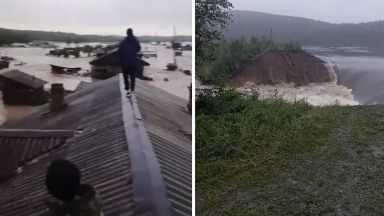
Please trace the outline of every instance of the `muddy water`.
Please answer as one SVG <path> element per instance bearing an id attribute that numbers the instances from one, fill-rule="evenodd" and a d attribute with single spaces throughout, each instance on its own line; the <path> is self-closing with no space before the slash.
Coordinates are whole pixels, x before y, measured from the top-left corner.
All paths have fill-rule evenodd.
<path id="1" fill-rule="evenodd" d="M 353 95 L 355 101 L 361 104 L 384 104 L 384 50 L 382 49 L 365 47 L 305 47 L 306 50 L 311 53 L 324 59 L 327 59 L 333 62 L 336 66 L 335 70 L 337 75 L 337 83 L 339 86 L 343 86 L 351 90 L 351 95 Z"/>
<path id="2" fill-rule="evenodd" d="M 260 97 L 265 98 L 272 97 L 276 95 L 288 101 L 292 101 L 304 99 L 310 104 L 316 106 L 327 106 L 336 104 L 343 105 L 358 105 L 359 103 L 355 101 L 350 89 L 340 85 L 337 85 L 336 80 L 337 80 L 336 75 L 335 69 L 338 68 L 330 61 L 325 59 L 325 65 L 328 69 L 331 78 L 331 82 L 321 83 L 312 83 L 306 86 L 296 87 L 292 84 L 284 83 L 272 86 L 268 85 L 255 85 L 252 83 L 246 83 L 245 88 L 239 88 L 240 91 L 246 92 L 250 93 L 252 89 L 256 88 L 258 93 L 259 93 Z"/>
<path id="3" fill-rule="evenodd" d="M 289 84 L 284 84 L 273 86 L 262 85 L 258 86 L 249 86 L 257 88 L 261 96 L 268 97 L 274 95 L 276 91 L 278 95 L 288 100 L 304 99 L 311 104 L 317 106 L 325 106 L 334 104 L 345 105 L 374 104 L 384 104 L 384 50 L 375 48 L 359 47 L 302 47 L 308 52 L 317 56 L 325 61 L 330 73 L 335 79 L 328 83 L 312 84 L 297 88 Z M 249 90 L 249 87 L 244 90 Z"/>
<path id="4" fill-rule="evenodd" d="M 50 49 L 40 48 L 0 48 L 0 55 L 14 57 L 16 60 L 11 62 L 10 68 L 16 69 L 35 76 L 49 82 L 45 87 L 49 88 L 51 83 L 62 83 L 66 89 L 71 90 L 76 88 L 80 81 L 95 82 L 99 81 L 88 77 L 52 74 L 50 64 L 71 67 L 81 67 L 83 71 L 91 69 L 89 62 L 95 57 L 87 57 L 87 54 L 83 53 L 80 58 L 69 57 L 69 58 L 46 56 Z M 142 44 L 143 50 L 152 50 L 157 52 L 158 57 L 144 59 L 151 64 L 150 68 L 146 68 L 146 73 L 154 78 L 154 82 L 148 82 L 174 95 L 187 99 L 189 94 L 187 88 L 192 80 L 191 76 L 187 76 L 179 72 L 171 72 L 160 70 L 165 68 L 167 64 L 173 62 L 173 51 L 165 48 L 164 46 L 154 46 L 147 44 Z M 35 108 L 28 106 L 6 106 L 0 100 L 0 124 L 8 119 L 19 118 L 33 111 Z M 192 52 L 185 51 L 181 57 L 176 57 L 176 61 L 180 68 L 187 70 L 192 70 Z M 66 47 L 83 46 L 86 44 L 70 45 L 63 43 L 56 43 L 60 47 Z M 20 66 L 15 66 L 22 61 L 27 64 Z M 87 43 L 94 46 L 101 43 Z M 164 81 L 165 76 L 169 81 L 167 82 Z"/>
<path id="5" fill-rule="evenodd" d="M 261 97 L 269 97 L 277 94 L 285 99 L 290 100 L 305 99 L 311 104 L 317 106 L 323 106 L 335 104 L 346 105 L 373 104 L 384 104 L 384 49 L 364 47 L 316 47 L 302 47 L 308 52 L 326 61 L 326 65 L 331 75 L 336 77 L 332 82 L 316 84 L 312 84 L 297 88 L 290 84 L 282 84 L 274 86 L 264 85 L 260 85 L 256 86 L 251 83 L 247 83 L 245 88 L 240 88 L 240 90 L 248 92 L 253 88 L 257 89 Z M 201 89 L 209 86 L 200 86 Z"/>

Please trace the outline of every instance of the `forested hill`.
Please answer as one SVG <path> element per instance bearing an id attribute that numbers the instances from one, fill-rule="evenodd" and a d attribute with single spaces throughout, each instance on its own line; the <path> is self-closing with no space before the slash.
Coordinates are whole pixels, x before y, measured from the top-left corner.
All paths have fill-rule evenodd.
<path id="1" fill-rule="evenodd" d="M 34 40 L 41 40 L 61 42 L 119 42 L 124 38 L 121 36 L 111 36 L 89 35 L 78 35 L 73 33 L 55 32 L 38 31 L 20 30 L 15 30 L 0 28 L 0 44 L 25 43 L 31 42 Z M 169 42 L 173 40 L 173 37 L 169 36 L 141 36 L 137 38 L 139 38 L 140 42 Z M 175 40 L 184 42 L 188 42 L 192 41 L 192 36 L 176 36 Z"/>
<path id="2" fill-rule="evenodd" d="M 302 45 L 319 45 L 342 46 L 384 46 L 384 21 L 378 21 L 355 24 L 335 24 L 303 18 L 288 16 L 276 15 L 259 12 L 233 10 L 231 13 L 233 22 L 228 26 L 228 31 L 224 31 L 224 34 L 227 39 L 232 38 L 240 38 L 242 35 L 247 38 L 254 36 L 259 37 L 263 35 L 268 36 L 269 32 L 273 29 L 273 39 L 277 41 L 285 41 L 291 39 L 300 41 Z"/>

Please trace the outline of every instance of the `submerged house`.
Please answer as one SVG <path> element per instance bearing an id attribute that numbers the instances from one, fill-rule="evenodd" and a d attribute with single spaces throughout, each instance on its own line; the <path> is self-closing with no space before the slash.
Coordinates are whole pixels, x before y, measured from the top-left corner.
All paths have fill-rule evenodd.
<path id="1" fill-rule="evenodd" d="M 191 51 L 192 49 L 192 45 L 188 44 L 184 45 L 180 48 L 184 51 Z"/>
<path id="2" fill-rule="evenodd" d="M 121 75 L 89 85 L 63 99 L 53 94 L 50 104 L 57 103 L 53 106 L 47 104 L 40 107 L 33 113 L 21 119 L 7 121 L 0 128 L 0 212 L 0 216 L 23 216 L 38 215 L 47 209 L 46 201 L 53 199 L 48 193 L 44 182 L 47 166 L 55 158 L 66 158 L 78 166 L 82 173 L 82 182 L 92 185 L 100 194 L 104 216 L 127 215 L 192 215 L 192 148 L 191 139 L 192 117 L 184 111 L 186 100 L 169 94 L 144 82 L 138 82 L 136 92 L 130 99 L 126 98 Z M 60 109 L 52 109 L 52 107 L 63 107 Z"/>
<path id="3" fill-rule="evenodd" d="M 9 68 L 9 64 L 11 64 L 7 61 L 0 60 L 0 70 L 4 69 Z"/>
<path id="4" fill-rule="evenodd" d="M 44 85 L 49 83 L 45 81 L 25 73 L 18 70 L 10 70 L 0 74 L 0 81 L 2 89 L 3 100 L 4 104 L 9 105 L 41 105 L 47 102 L 48 100 L 46 93 L 44 89 Z"/>
<path id="5" fill-rule="evenodd" d="M 50 64 L 51 68 L 51 73 L 60 74 L 66 73 L 67 74 L 71 74 L 79 72 L 81 69 L 81 67 L 66 67 L 55 65 Z"/>
<path id="6" fill-rule="evenodd" d="M 106 79 L 111 77 L 121 72 L 121 68 L 118 56 L 118 43 L 117 45 L 111 46 L 110 47 L 110 48 L 105 51 L 104 55 L 100 55 L 95 59 L 90 62 L 91 68 L 91 76 L 92 78 L 101 79 Z M 140 54 L 138 57 L 140 64 L 139 73 L 138 78 L 145 79 L 145 77 L 143 77 L 143 71 L 145 66 L 149 66 L 150 64 L 142 59 Z"/>

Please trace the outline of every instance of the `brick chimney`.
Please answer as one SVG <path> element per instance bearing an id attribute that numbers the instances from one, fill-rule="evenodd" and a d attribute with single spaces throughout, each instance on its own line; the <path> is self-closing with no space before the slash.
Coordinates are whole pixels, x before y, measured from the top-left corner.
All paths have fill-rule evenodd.
<path id="1" fill-rule="evenodd" d="M 55 83 L 51 84 L 50 98 L 50 102 L 49 107 L 50 112 L 54 112 L 62 109 L 66 107 L 67 105 L 64 100 L 64 90 L 65 90 L 62 83 Z"/>
<path id="2" fill-rule="evenodd" d="M 190 95 L 189 93 L 189 101 L 187 107 L 187 108 L 190 114 L 191 113 L 192 115 L 192 82 L 189 88 L 188 86 L 189 91 Z"/>

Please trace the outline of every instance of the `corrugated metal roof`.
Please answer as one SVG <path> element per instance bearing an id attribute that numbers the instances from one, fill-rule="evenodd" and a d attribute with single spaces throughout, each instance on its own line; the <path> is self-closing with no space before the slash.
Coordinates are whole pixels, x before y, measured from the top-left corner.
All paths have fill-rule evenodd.
<path id="1" fill-rule="evenodd" d="M 118 77 L 115 77 L 110 80 L 106 80 L 103 85 L 92 86 L 92 94 L 78 93 L 74 93 L 68 101 L 75 102 L 82 99 L 88 102 L 88 106 L 84 107 L 80 104 L 75 105 L 84 110 L 81 113 L 76 107 L 71 112 L 62 110 L 49 118 L 61 119 L 57 122 L 42 120 L 50 122 L 41 127 L 57 127 L 70 128 L 75 130 L 75 136 L 67 141 L 66 144 L 49 154 L 44 156 L 33 164 L 25 166 L 24 171 L 20 173 L 8 181 L 0 185 L 0 193 L 6 196 L 0 196 L 0 215 L 5 216 L 12 215 L 25 216 L 45 210 L 44 201 L 50 198 L 45 188 L 44 179 L 47 165 L 53 159 L 57 157 L 63 157 L 68 159 L 77 165 L 82 170 L 82 182 L 92 184 L 99 192 L 102 199 L 103 211 L 106 216 L 111 215 L 134 215 L 134 201 L 132 191 L 132 179 L 130 171 L 130 158 L 128 152 L 128 146 L 125 136 L 122 118 L 122 112 L 119 86 L 117 85 Z M 55 115 L 61 115 L 71 118 L 70 114 L 77 115 L 76 124 L 71 123 L 67 124 L 64 118 Z M 45 119 L 46 116 L 36 115 L 34 117 L 30 116 L 29 118 L 38 121 L 39 118 Z M 15 124 L 8 123 L 15 127 L 24 125 L 20 120 Z M 88 88 L 80 92 L 87 92 Z M 66 124 L 59 124 L 64 121 Z M 41 109 L 38 113 L 42 113 Z"/>
<path id="2" fill-rule="evenodd" d="M 80 81 L 78 85 L 74 91 L 75 92 L 80 91 L 80 90 L 88 88 L 92 86 L 93 85 L 89 82 L 84 81 Z"/>
<path id="3" fill-rule="evenodd" d="M 82 119 L 87 117 L 86 115 L 89 108 L 95 96 L 95 90 L 102 88 L 107 85 L 112 85 L 117 82 L 115 77 L 115 80 L 111 79 L 106 80 L 101 82 L 93 83 L 91 88 L 86 88 L 81 91 L 69 95 L 64 99 L 69 106 L 59 112 L 49 113 L 49 105 L 47 104 L 37 108 L 36 112 L 33 113 L 20 119 L 5 122 L 0 128 L 6 128 L 10 129 L 14 128 L 19 129 L 21 128 L 26 129 L 48 129 L 75 130 L 78 126 Z"/>
<path id="4" fill-rule="evenodd" d="M 177 109 L 169 109 L 169 107 L 161 103 L 153 104 L 143 96 L 138 99 L 138 104 L 142 115 L 142 119 L 146 128 L 154 150 L 160 165 L 164 180 L 168 196 L 171 202 L 175 215 L 192 215 L 192 143 L 188 136 L 191 131 L 186 131 L 184 126 L 181 125 L 180 119 L 191 119 L 190 115 Z"/>
<path id="5" fill-rule="evenodd" d="M 5 181 L 14 175 L 18 168 L 21 168 L 29 162 L 41 155 L 49 152 L 54 149 L 55 149 L 64 144 L 68 138 L 73 136 L 73 131 L 65 131 L 43 130 L 14 130 L 0 129 L 0 159 L 2 166 L 0 166 L 0 183 Z"/>
<path id="6" fill-rule="evenodd" d="M 47 82 L 45 81 L 36 77 L 30 75 L 21 71 L 17 70 L 8 70 L 1 73 L 0 72 L 0 76 L 7 78 L 20 83 L 24 85 L 28 86 L 32 88 L 38 88 L 43 86 L 49 82 Z"/>
<path id="7" fill-rule="evenodd" d="M 139 82 L 136 90 L 138 99 L 128 105 L 126 97 L 122 96 L 121 91 L 125 92 L 119 84 L 119 75 L 94 84 L 91 87 L 65 97 L 69 107 L 56 113 L 45 115 L 49 107 L 45 106 L 40 107 L 35 114 L 30 115 L 23 119 L 8 122 L 0 127 L 8 129 L 8 133 L 16 133 L 18 129 L 24 129 L 45 130 L 67 130 L 74 131 L 74 136 L 54 150 L 36 157 L 33 163 L 29 163 L 23 167 L 22 171 L 7 181 L 0 184 L 0 216 L 25 216 L 45 210 L 44 202 L 50 198 L 45 188 L 44 179 L 47 166 L 52 159 L 60 157 L 69 159 L 81 169 L 84 183 L 92 184 L 101 194 L 104 216 L 125 215 L 155 215 L 166 211 L 162 210 L 153 212 L 153 210 L 165 207 L 171 211 L 165 215 L 192 215 L 191 204 L 192 200 L 191 183 L 191 143 L 184 133 L 184 124 L 192 124 L 191 116 L 182 112 L 181 104 L 186 104 L 184 100 L 175 100 L 170 95 L 155 89 L 156 94 L 150 91 L 151 87 Z M 139 145 L 139 154 L 130 151 Z M 147 145 L 141 150 L 140 143 Z M 161 96 L 162 101 L 154 95 Z M 145 160 L 145 164 L 137 163 Z M 124 125 L 130 121 L 130 126 Z M 173 111 L 170 107 L 176 107 Z"/>

